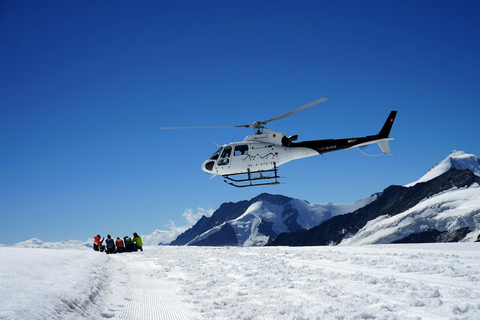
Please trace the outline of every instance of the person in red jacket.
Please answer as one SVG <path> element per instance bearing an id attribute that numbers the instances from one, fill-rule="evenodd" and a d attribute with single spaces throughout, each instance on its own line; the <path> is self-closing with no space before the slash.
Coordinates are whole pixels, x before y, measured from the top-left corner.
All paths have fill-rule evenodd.
<path id="1" fill-rule="evenodd" d="M 121 238 L 117 237 L 115 243 L 116 243 L 117 251 L 120 252 L 125 252 L 125 248 L 123 240 Z"/>
<path id="2" fill-rule="evenodd" d="M 93 248 L 95 251 L 99 251 L 103 252 L 105 248 L 102 244 L 105 239 L 103 237 L 100 241 L 100 235 L 98 235 L 94 237 L 94 241 Z"/>

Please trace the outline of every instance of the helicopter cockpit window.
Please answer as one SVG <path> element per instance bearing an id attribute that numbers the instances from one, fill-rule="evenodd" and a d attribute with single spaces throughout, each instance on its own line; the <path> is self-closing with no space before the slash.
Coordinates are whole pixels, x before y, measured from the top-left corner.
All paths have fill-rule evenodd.
<path id="1" fill-rule="evenodd" d="M 239 145 L 235 146 L 234 156 L 246 155 L 248 152 L 248 145 Z"/>
<path id="2" fill-rule="evenodd" d="M 222 148 L 220 148 L 208 159 L 214 160 L 218 159 L 219 155 L 221 154 Z"/>
<path id="3" fill-rule="evenodd" d="M 224 148 L 222 153 L 221 154 L 219 162 L 218 160 L 218 165 L 225 165 L 229 163 L 229 158 L 231 154 L 232 150 L 232 147 L 230 146 L 228 146 Z"/>

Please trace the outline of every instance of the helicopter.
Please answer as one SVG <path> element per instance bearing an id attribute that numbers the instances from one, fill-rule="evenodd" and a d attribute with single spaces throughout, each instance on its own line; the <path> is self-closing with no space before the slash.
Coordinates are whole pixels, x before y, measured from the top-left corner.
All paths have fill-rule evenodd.
<path id="1" fill-rule="evenodd" d="M 251 124 L 231 126 L 199 127 L 161 127 L 160 129 L 212 128 L 239 127 L 255 129 L 254 135 L 246 136 L 242 142 L 233 142 L 222 145 L 213 155 L 204 161 L 201 167 L 203 171 L 215 177 L 219 175 L 223 177 L 225 182 L 230 185 L 239 188 L 268 185 L 276 185 L 281 183 L 277 180 L 281 178 L 278 174 L 278 167 L 290 161 L 336 151 L 362 147 L 376 143 L 382 151 L 381 155 L 390 153 L 389 140 L 395 139 L 389 136 L 397 111 L 392 110 L 379 133 L 371 136 L 337 139 L 331 139 L 296 142 L 299 135 L 292 135 L 287 137 L 285 133 L 272 131 L 264 127 L 270 122 L 280 120 L 330 99 L 325 97 L 266 121 L 257 121 Z"/>

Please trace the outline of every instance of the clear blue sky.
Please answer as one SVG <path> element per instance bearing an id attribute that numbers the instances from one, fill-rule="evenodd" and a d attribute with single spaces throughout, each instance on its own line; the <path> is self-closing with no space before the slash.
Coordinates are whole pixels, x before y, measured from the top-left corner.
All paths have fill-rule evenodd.
<path id="1" fill-rule="evenodd" d="M 123 235 L 132 233 L 147 234 L 166 227 L 170 220 L 182 226 L 184 210 L 217 209 L 221 203 L 244 200 L 266 192 L 304 199 L 312 203 L 349 203 L 380 191 L 392 184 L 405 184 L 416 180 L 455 149 L 480 155 L 479 129 L 480 109 L 480 1 L 173 1 L 1 1 L 0 6 L 0 243 L 9 245 L 35 237 L 45 241 L 84 240 L 97 234 Z M 324 96 L 331 97 L 330 101 L 269 125 L 270 129 L 299 135 L 299 140 L 355 137 L 378 133 L 390 110 L 399 110 L 391 135 L 397 138 L 389 144 L 395 156 L 366 157 L 357 150 L 342 151 L 288 163 L 280 167 L 280 175 L 285 176 L 284 185 L 241 189 L 228 186 L 219 177 L 212 179 L 200 169 L 200 164 L 218 148 L 214 145 L 240 140 L 253 132 L 242 129 L 158 130 L 163 126 L 208 126 L 235 125 L 270 119 Z M 371 146 L 366 151 L 378 153 L 377 146 Z"/>

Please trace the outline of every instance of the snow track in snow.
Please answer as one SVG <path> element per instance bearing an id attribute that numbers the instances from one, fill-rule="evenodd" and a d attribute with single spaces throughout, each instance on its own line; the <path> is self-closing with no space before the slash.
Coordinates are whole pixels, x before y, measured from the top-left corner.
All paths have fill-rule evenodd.
<path id="1" fill-rule="evenodd" d="M 152 281 L 152 283 L 144 283 L 142 287 L 129 289 L 126 299 L 125 308 L 117 317 L 121 319 L 137 319 L 141 320 L 160 319 L 183 319 L 194 318 L 181 301 L 176 295 L 172 294 L 171 289 L 165 289 L 171 286 L 168 282 Z"/>
<path id="2" fill-rule="evenodd" d="M 158 265 L 144 256 L 143 252 L 127 253 L 110 256 L 110 264 L 115 266 L 117 270 L 110 288 L 118 293 L 112 295 L 115 302 L 124 302 L 115 305 L 101 314 L 105 318 L 135 320 L 178 319 L 199 319 L 200 317 L 197 312 L 192 311 L 192 307 L 182 301 L 178 294 L 179 288 L 174 282 L 168 281 L 159 277 L 163 273 L 161 265 Z"/>

